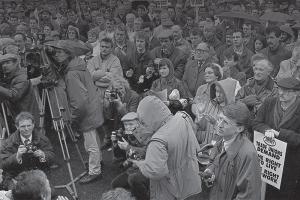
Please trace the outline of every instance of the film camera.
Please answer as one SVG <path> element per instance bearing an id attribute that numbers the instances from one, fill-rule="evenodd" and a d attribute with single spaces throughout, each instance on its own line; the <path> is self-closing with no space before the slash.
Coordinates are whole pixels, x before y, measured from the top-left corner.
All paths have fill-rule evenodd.
<path id="1" fill-rule="evenodd" d="M 113 100 L 118 98 L 118 94 L 120 97 L 120 93 L 116 90 L 106 90 L 105 92 L 105 96 L 112 100 Z"/>
<path id="2" fill-rule="evenodd" d="M 36 151 L 37 149 L 37 147 L 31 143 L 27 144 L 25 146 L 27 150 L 27 153 L 32 153 Z"/>
<path id="3" fill-rule="evenodd" d="M 117 143 L 117 141 L 123 141 L 123 139 L 121 138 L 125 137 L 125 136 L 124 132 L 122 128 L 119 129 L 115 131 L 112 131 L 112 139 L 113 137 L 112 141 Z"/>
<path id="4" fill-rule="evenodd" d="M 26 52 L 25 55 L 24 64 L 27 69 L 28 78 L 34 78 L 38 77 L 42 75 L 41 83 L 41 87 L 44 88 L 48 88 L 56 85 L 57 83 L 57 69 L 53 67 L 50 67 L 50 63 L 52 65 L 53 62 L 46 62 L 47 59 L 44 57 L 49 57 L 49 59 L 53 57 L 56 54 L 55 49 L 47 46 L 40 46 Z M 55 66 L 55 62 L 54 65 L 52 66 Z"/>

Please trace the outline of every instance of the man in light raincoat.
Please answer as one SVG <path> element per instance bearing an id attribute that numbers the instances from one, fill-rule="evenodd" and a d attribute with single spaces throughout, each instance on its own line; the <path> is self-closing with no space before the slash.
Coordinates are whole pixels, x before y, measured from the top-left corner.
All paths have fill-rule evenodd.
<path id="1" fill-rule="evenodd" d="M 156 97 L 152 96 L 147 96 L 140 103 L 137 110 L 140 126 L 144 127 L 149 133 L 153 134 L 150 140 L 147 148 L 145 160 L 139 161 L 133 161 L 139 168 L 143 175 L 150 179 L 150 199 L 159 200 L 173 200 L 186 199 L 201 192 L 201 179 L 199 175 L 199 168 L 197 162 L 196 153 L 199 147 L 192 125 L 192 120 L 189 115 L 183 112 L 177 112 L 175 116 L 172 115 L 170 111 L 164 103 Z"/>

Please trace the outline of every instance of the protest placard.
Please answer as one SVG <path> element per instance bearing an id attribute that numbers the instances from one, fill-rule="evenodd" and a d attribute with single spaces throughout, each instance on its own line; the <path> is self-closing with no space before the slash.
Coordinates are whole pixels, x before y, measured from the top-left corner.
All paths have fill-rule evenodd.
<path id="1" fill-rule="evenodd" d="M 272 139 L 265 137 L 265 135 L 259 132 L 255 131 L 254 134 L 254 144 L 257 151 L 260 162 L 260 164 L 262 168 L 262 172 L 261 176 L 262 180 L 263 181 L 279 189 L 280 189 L 281 182 L 284 165 L 286 151 L 287 143 L 281 141 L 277 139 L 276 138 Z"/>

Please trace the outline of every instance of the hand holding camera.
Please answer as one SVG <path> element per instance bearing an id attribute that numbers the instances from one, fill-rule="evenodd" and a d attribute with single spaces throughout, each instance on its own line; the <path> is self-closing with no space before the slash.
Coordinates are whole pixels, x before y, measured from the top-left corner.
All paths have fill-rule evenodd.
<path id="1" fill-rule="evenodd" d="M 124 141 L 118 141 L 118 144 L 119 148 L 126 151 L 127 150 L 129 150 L 130 146 L 128 142 L 122 137 L 122 140 Z"/>
<path id="2" fill-rule="evenodd" d="M 200 172 L 200 175 L 203 180 L 205 184 L 209 189 L 210 186 L 211 188 L 214 182 L 215 178 L 215 177 L 214 173 L 209 169 L 207 169 L 203 172 Z"/>
<path id="3" fill-rule="evenodd" d="M 33 155 L 38 158 L 39 158 L 41 162 L 45 162 L 45 153 L 41 150 L 37 150 L 33 152 Z"/>
<path id="4" fill-rule="evenodd" d="M 153 66 L 148 66 L 146 69 L 145 73 L 147 74 L 145 74 L 147 78 L 149 78 L 154 74 L 155 70 Z"/>
<path id="5" fill-rule="evenodd" d="M 131 78 L 132 77 L 134 72 L 133 69 L 130 68 L 127 72 L 126 70 L 126 74 L 125 74 L 127 78 Z"/>
<path id="6" fill-rule="evenodd" d="M 17 160 L 19 161 L 23 160 L 22 159 L 23 154 L 27 153 L 27 149 L 25 145 L 20 145 L 17 152 L 16 157 Z"/>

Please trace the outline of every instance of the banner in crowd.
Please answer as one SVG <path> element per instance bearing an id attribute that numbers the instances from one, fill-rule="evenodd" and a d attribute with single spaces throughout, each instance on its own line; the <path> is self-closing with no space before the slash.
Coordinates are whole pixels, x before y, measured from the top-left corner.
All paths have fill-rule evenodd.
<path id="1" fill-rule="evenodd" d="M 272 139 L 265 137 L 265 135 L 259 132 L 255 131 L 254 134 L 254 144 L 257 151 L 261 167 L 262 167 L 262 172 L 261 176 L 262 180 L 263 181 L 279 189 L 281 184 L 282 176 L 284 165 L 286 151 L 287 143 L 281 141 L 275 138 Z"/>

